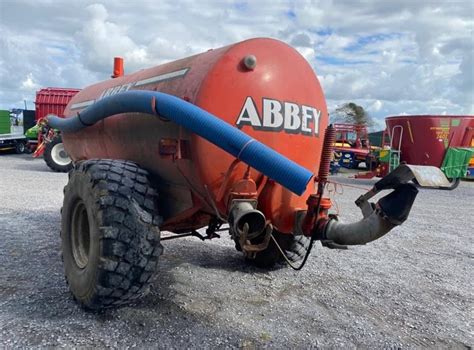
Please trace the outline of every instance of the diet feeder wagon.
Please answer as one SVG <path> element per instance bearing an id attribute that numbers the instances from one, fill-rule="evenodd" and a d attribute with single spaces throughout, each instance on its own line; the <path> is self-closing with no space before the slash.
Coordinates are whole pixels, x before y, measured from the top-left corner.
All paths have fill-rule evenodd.
<path id="1" fill-rule="evenodd" d="M 396 147 L 394 154 L 399 160 L 410 164 L 429 165 L 440 168 L 451 182 L 451 188 L 457 187 L 461 178 L 465 177 L 474 161 L 473 157 L 474 153 L 474 116 L 470 115 L 408 115 L 404 116 L 394 116 L 386 118 L 387 129 L 391 138 L 392 146 Z"/>
<path id="2" fill-rule="evenodd" d="M 332 248 L 344 248 L 348 245 L 364 244 L 382 236 L 407 218 L 417 192 L 410 181 L 416 168 L 418 181 L 423 184 L 426 168 L 403 165 L 375 184 L 372 190 L 355 201 L 362 211 L 363 220 L 347 225 L 328 213 L 332 202 L 324 195 L 335 136 L 333 127 L 329 127 L 325 98 L 318 80 L 311 67 L 299 53 L 282 42 L 270 39 L 253 39 L 124 76 L 122 61 L 117 59 L 112 79 L 85 88 L 72 99 L 65 110 L 66 118 L 48 117 L 49 126 L 61 131 L 65 148 L 75 163 L 64 191 L 61 231 L 65 275 L 72 294 L 84 307 L 97 308 L 117 305 L 137 298 L 145 291 L 162 252 L 160 230 L 174 233 L 161 240 L 194 235 L 204 239 L 216 238 L 224 223 L 237 248 L 249 262 L 268 268 L 284 258 L 291 266 L 301 259 L 304 264 L 315 239 Z M 369 203 L 369 199 L 384 188 L 394 190 L 376 203 Z M 443 181 L 442 175 L 428 167 L 431 181 Z M 205 235 L 195 231 L 206 226 Z"/>

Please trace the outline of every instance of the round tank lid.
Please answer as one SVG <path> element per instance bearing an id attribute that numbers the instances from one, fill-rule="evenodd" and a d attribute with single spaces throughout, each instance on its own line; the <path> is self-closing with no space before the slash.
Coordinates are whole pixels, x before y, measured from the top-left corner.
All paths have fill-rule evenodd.
<path id="1" fill-rule="evenodd" d="M 243 63 L 245 67 L 249 70 L 254 70 L 256 66 L 257 62 L 257 60 L 255 56 L 253 55 L 246 55 L 243 60 Z"/>

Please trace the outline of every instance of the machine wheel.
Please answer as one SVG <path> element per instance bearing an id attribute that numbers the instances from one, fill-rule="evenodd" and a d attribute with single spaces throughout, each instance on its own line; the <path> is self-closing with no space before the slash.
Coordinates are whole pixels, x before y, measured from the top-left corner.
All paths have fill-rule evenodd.
<path id="1" fill-rule="evenodd" d="M 351 152 L 346 151 L 344 152 L 345 151 L 341 152 L 341 157 L 339 160 L 339 162 L 340 166 L 349 169 L 354 169 L 358 168 L 359 163 L 357 162 L 355 158 L 355 154 Z"/>
<path id="2" fill-rule="evenodd" d="M 21 141 L 18 141 L 15 146 L 15 150 L 17 154 L 21 154 L 25 152 L 26 146 L 25 148 L 25 143 Z"/>
<path id="3" fill-rule="evenodd" d="M 156 193 L 150 183 L 147 172 L 131 162 L 118 160 L 89 160 L 77 164 L 69 174 L 69 181 L 64 190 L 61 229 L 62 253 L 66 280 L 75 299 L 83 306 L 90 309 L 96 309 L 115 306 L 129 302 L 145 294 L 163 249 L 160 243 L 160 232 L 158 227 L 161 219 L 156 212 Z"/>
<path id="4" fill-rule="evenodd" d="M 372 156 L 370 155 L 366 157 L 366 162 L 365 160 L 366 167 L 368 170 L 373 171 L 379 166 L 379 162 L 375 156 Z"/>
<path id="5" fill-rule="evenodd" d="M 302 235 L 284 234 L 274 230 L 273 234 L 278 243 L 285 253 L 287 257 L 292 263 L 296 263 L 303 259 L 310 242 L 310 238 Z M 273 268 L 277 263 L 286 262 L 284 258 L 272 239 L 271 239 L 267 248 L 262 251 L 257 253 L 254 259 L 246 258 L 246 261 L 251 264 L 261 268 Z M 240 244 L 235 241 L 237 250 L 241 251 Z"/>
<path id="6" fill-rule="evenodd" d="M 70 171 L 73 167 L 72 160 L 68 155 L 64 148 L 64 144 L 62 143 L 62 139 L 60 135 L 54 137 L 52 141 L 45 146 L 44 155 L 44 159 L 47 165 L 53 170 L 57 172 L 66 172 Z"/>

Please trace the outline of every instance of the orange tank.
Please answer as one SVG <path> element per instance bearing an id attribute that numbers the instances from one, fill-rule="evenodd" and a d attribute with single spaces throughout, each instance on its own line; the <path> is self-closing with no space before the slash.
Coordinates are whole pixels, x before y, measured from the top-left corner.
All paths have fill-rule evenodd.
<path id="1" fill-rule="evenodd" d="M 324 131 L 328 123 L 326 102 L 319 82 L 310 65 L 296 50 L 276 39 L 253 39 L 112 79 L 87 87 L 74 97 L 65 109 L 65 115 L 72 116 L 101 98 L 129 90 L 145 90 L 158 91 L 177 96 L 200 107 L 217 116 L 314 173 L 318 171 Z M 154 175 L 160 196 L 159 209 L 165 220 L 161 228 L 176 232 L 199 228 L 208 224 L 211 217 L 218 215 L 225 216 L 228 208 L 225 199 L 232 186 L 244 177 L 247 167 L 244 163 L 235 163 L 235 158 L 209 142 L 166 119 L 133 113 L 117 115 L 78 132 L 63 135 L 64 146 L 73 160 L 98 158 L 126 159 L 135 161 Z M 292 233 L 297 210 L 306 210 L 306 200 L 314 190 L 314 186 L 308 186 L 305 192 L 299 197 L 251 168 L 250 177 L 258 186 L 258 207 L 280 232 Z"/>

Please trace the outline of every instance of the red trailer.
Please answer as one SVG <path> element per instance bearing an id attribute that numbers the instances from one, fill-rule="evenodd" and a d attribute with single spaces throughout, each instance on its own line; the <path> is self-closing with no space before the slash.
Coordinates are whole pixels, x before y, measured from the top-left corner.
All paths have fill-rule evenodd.
<path id="1" fill-rule="evenodd" d="M 49 114 L 53 114 L 64 118 L 64 112 L 65 108 L 69 102 L 81 89 L 49 87 L 45 87 L 36 92 L 36 101 L 35 99 L 36 110 L 35 119 L 38 120 L 45 117 Z"/>
<path id="2" fill-rule="evenodd" d="M 399 154 L 400 162 L 405 162 L 409 164 L 434 166 L 442 169 L 448 178 L 459 178 L 465 176 L 465 173 L 458 176 L 454 175 L 464 172 L 469 162 L 470 154 L 465 156 L 464 165 L 462 165 L 463 159 L 457 160 L 458 165 L 454 164 L 447 165 L 452 162 L 454 156 L 455 149 L 472 147 L 474 135 L 474 115 L 411 115 L 409 116 L 394 116 L 386 118 L 386 123 L 389 134 L 392 140 L 392 147 L 396 147 Z M 463 171 L 455 168 L 463 167 Z"/>
<path id="3" fill-rule="evenodd" d="M 43 155 L 45 162 L 52 170 L 60 172 L 66 172 L 70 170 L 72 166 L 72 162 L 64 148 L 61 136 L 58 132 L 52 129 L 48 129 L 38 133 L 38 137 L 37 141 L 29 141 L 31 149 L 36 149 L 32 157 L 39 157 Z M 64 117 L 64 112 L 66 107 L 69 102 L 81 89 L 66 88 L 48 87 L 37 91 L 35 103 L 36 107 L 36 113 L 35 118 L 38 125 L 43 125 L 46 116 L 53 114 L 60 117 Z M 47 142 L 43 142 L 45 138 Z"/>

